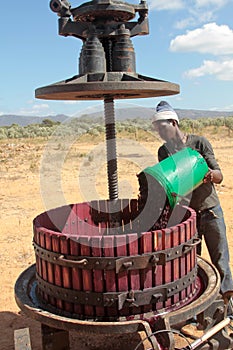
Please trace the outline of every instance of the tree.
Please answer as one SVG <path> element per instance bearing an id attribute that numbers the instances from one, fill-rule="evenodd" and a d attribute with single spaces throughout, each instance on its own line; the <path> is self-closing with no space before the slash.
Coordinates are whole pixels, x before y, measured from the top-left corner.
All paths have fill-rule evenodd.
<path id="1" fill-rule="evenodd" d="M 230 136 L 233 129 L 233 117 L 228 117 L 226 118 L 225 119 L 225 125 L 228 129 L 228 132 Z"/>
<path id="2" fill-rule="evenodd" d="M 41 124 L 44 126 L 51 127 L 52 127 L 52 126 L 60 124 L 60 122 L 57 122 L 52 120 L 48 118 L 45 119 L 44 118 Z"/>

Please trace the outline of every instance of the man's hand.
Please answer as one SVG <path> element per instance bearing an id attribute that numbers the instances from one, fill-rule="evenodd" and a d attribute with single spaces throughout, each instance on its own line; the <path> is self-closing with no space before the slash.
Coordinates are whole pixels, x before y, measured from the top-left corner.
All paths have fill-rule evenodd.
<path id="1" fill-rule="evenodd" d="M 211 170 L 209 170 L 206 174 L 203 180 L 203 183 L 213 182 L 214 176 L 213 171 Z"/>
<path id="2" fill-rule="evenodd" d="M 203 180 L 203 183 L 207 183 L 210 182 L 218 184 L 222 182 L 223 178 L 223 176 L 220 170 L 215 170 L 209 169 L 209 170 L 206 174 Z"/>

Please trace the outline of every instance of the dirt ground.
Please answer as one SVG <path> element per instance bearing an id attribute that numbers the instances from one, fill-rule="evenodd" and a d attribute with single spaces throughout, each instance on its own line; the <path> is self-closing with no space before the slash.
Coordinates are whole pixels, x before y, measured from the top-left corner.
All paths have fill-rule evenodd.
<path id="1" fill-rule="evenodd" d="M 60 206 L 61 198 L 67 203 L 76 203 L 99 198 L 108 198 L 107 183 L 104 156 L 104 147 L 101 141 L 77 142 L 66 148 L 61 140 L 57 143 L 50 143 L 45 140 L 6 140 L 0 142 L 0 261 L 1 271 L 0 298 L 0 350 L 9 350 L 14 349 L 14 330 L 29 326 L 33 350 L 41 350 L 40 325 L 37 321 L 28 318 L 21 313 L 14 299 L 14 285 L 19 275 L 35 261 L 32 245 L 32 221 L 35 216 L 54 206 Z M 151 160 L 156 158 L 156 152 L 160 141 L 151 142 L 145 140 L 144 142 L 121 140 L 118 149 L 119 158 L 118 160 L 120 193 L 119 197 L 136 198 L 138 193 L 138 185 L 136 175 L 145 165 L 151 165 Z M 231 256 L 231 265 L 233 269 L 233 180 L 233 139 L 224 135 L 209 135 L 209 139 L 212 143 L 215 153 L 224 175 L 224 182 L 217 187 L 218 192 L 225 215 L 229 245 Z M 46 188 L 46 179 L 52 179 L 51 184 L 53 183 L 53 171 L 60 168 L 61 187 L 57 189 L 51 185 Z M 205 248 L 202 256 L 209 258 Z M 61 152 L 57 157 L 53 151 Z M 42 168 L 46 176 L 41 177 Z M 45 168 L 50 164 L 52 168 Z"/>

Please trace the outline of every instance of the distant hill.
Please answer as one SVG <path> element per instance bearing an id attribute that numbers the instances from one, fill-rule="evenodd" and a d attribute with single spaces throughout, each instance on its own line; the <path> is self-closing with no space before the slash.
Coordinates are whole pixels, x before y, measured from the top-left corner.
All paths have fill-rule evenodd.
<path id="1" fill-rule="evenodd" d="M 30 124 L 40 124 L 45 119 L 49 119 L 54 121 L 63 122 L 71 117 L 63 114 L 59 114 L 55 116 L 50 115 L 41 117 L 39 116 L 30 116 L 8 115 L 0 115 L 0 126 L 9 126 L 13 124 L 17 124 L 21 126 L 26 126 Z M 148 119 L 152 119 L 154 112 L 154 108 L 148 108 L 137 106 L 138 107 L 123 108 L 119 108 L 115 109 L 115 114 L 116 120 L 137 119 L 137 118 Z M 233 112 L 214 111 L 204 110 L 182 109 L 176 109 L 177 114 L 178 114 L 180 119 L 187 118 L 192 119 L 205 118 L 209 118 L 226 117 L 233 116 Z M 81 115 L 79 116 L 88 119 L 93 120 L 99 117 L 104 117 L 104 111 L 99 111 L 94 113 Z"/>
<path id="2" fill-rule="evenodd" d="M 216 111 L 202 110 L 184 109 L 176 109 L 176 113 L 178 114 L 180 119 L 187 118 L 192 119 L 205 118 L 209 118 L 228 117 L 233 116 L 233 111 L 229 112 L 223 111 Z"/>
<path id="3" fill-rule="evenodd" d="M 30 124 L 40 124 L 45 119 L 49 119 L 57 122 L 62 122 L 66 119 L 68 118 L 68 117 L 62 114 L 60 115 L 61 114 L 54 116 L 50 116 L 50 115 L 42 117 L 36 116 L 30 116 L 10 115 L 0 115 L 0 127 L 3 126 L 9 126 L 13 124 L 17 124 L 21 126 L 26 126 Z"/>
<path id="4" fill-rule="evenodd" d="M 140 118 L 143 119 L 151 119 L 153 116 L 155 111 L 154 108 L 147 108 L 139 106 L 135 107 L 131 107 L 127 108 L 116 109 L 115 114 L 117 120 L 134 119 Z M 226 117 L 233 116 L 233 111 L 231 112 L 215 111 L 204 110 L 182 109 L 175 109 L 180 119 L 189 118 L 187 119 L 209 118 Z M 96 117 L 103 116 L 104 116 L 103 111 L 93 113 L 87 116 L 91 119 Z"/>

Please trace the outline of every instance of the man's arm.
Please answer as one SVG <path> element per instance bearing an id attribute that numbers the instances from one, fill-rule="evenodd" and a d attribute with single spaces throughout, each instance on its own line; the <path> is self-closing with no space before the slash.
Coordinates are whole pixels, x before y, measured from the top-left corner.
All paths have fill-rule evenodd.
<path id="1" fill-rule="evenodd" d="M 169 154 L 167 149 L 165 145 L 165 144 L 161 146 L 158 150 L 158 160 L 159 162 L 167 158 L 168 156 L 169 158 Z"/>
<path id="2" fill-rule="evenodd" d="M 211 182 L 216 184 L 220 184 L 221 183 L 223 179 L 223 175 L 219 166 L 219 165 L 216 160 L 212 146 L 209 141 L 205 138 L 203 137 L 204 142 L 203 153 L 204 153 L 203 156 L 205 159 L 209 167 L 209 171 L 208 172 L 205 176 L 203 181 L 204 183 Z"/>

